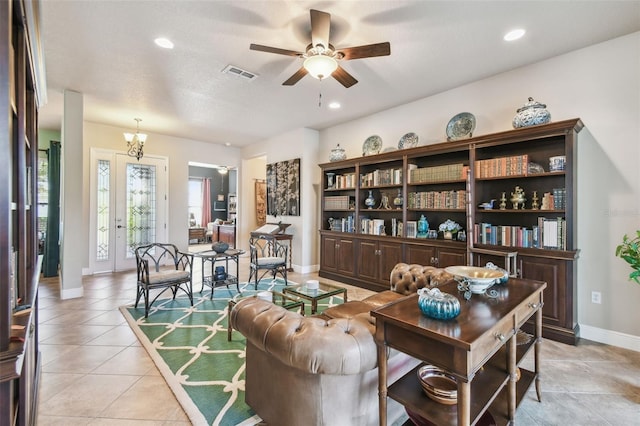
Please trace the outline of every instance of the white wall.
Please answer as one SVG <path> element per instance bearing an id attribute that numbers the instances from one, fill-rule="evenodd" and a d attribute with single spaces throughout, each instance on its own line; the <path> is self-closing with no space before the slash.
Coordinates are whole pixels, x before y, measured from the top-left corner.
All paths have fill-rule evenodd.
<path id="1" fill-rule="evenodd" d="M 293 268 L 298 272 L 310 272 L 318 269 L 318 220 L 320 171 L 318 167 L 318 131 L 302 128 L 257 143 L 243 149 L 242 154 L 243 158 L 250 159 L 261 156 L 265 158 L 267 164 L 299 158 L 301 162 L 300 191 L 301 198 L 300 203 L 301 216 L 267 216 L 267 222 L 277 222 L 290 223 L 287 233 L 293 234 Z M 251 192 L 244 193 L 241 197 L 242 205 L 250 205 L 254 193 L 251 187 Z M 243 232 L 240 242 L 249 240 L 248 232 Z M 247 174 L 254 177 L 254 170 Z M 265 176 L 264 169 L 261 176 Z"/>
<path id="2" fill-rule="evenodd" d="M 450 118 L 463 110 L 473 113 L 477 120 L 476 135 L 508 130 L 517 108 L 523 105 L 529 96 L 547 105 L 553 121 L 580 117 L 587 128 L 581 135 L 579 142 L 578 217 L 577 229 L 580 258 L 578 269 L 578 320 L 581 325 L 583 337 L 640 350 L 640 286 L 627 280 L 630 270 L 625 262 L 614 256 L 615 248 L 625 233 L 631 234 L 640 228 L 640 181 L 639 177 L 640 149 L 640 33 L 635 33 L 476 82 L 427 98 L 321 131 L 320 136 L 320 162 L 328 161 L 330 151 L 338 143 L 345 148 L 348 158 L 361 156 L 363 140 L 375 133 L 383 138 L 383 148 L 396 145 L 402 135 L 411 131 L 418 133 L 422 145 L 446 141 L 445 128 Z M 601 291 L 603 304 L 591 304 L 591 291 Z"/>
<path id="3" fill-rule="evenodd" d="M 240 166 L 240 150 L 236 148 L 146 132 L 148 136 L 145 146 L 145 154 L 169 157 L 169 185 L 168 240 L 182 249 L 186 249 L 188 245 L 188 178 L 189 162 L 220 164 L 235 168 Z M 90 122 L 84 122 L 84 177 L 82 204 L 85 218 L 89 216 L 89 187 L 90 153 L 91 148 L 98 148 L 125 151 L 126 143 L 123 138 L 123 132 L 131 130 Z M 85 257 L 83 265 L 88 266 L 89 238 L 88 220 L 83 230 L 85 245 L 83 252 Z"/>

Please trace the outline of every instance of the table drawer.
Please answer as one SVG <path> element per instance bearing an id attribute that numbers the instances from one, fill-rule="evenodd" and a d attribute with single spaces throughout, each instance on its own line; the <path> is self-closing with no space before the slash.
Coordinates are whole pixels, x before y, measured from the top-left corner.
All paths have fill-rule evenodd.
<path id="1" fill-rule="evenodd" d="M 493 328 L 482 336 L 475 342 L 474 347 L 471 352 L 473 366 L 480 366 L 486 362 L 490 356 L 494 354 L 505 342 L 515 334 L 514 322 L 515 316 L 509 316 L 504 318 Z"/>
<path id="2" fill-rule="evenodd" d="M 514 313 L 516 324 L 516 328 L 519 329 L 537 310 L 542 308 L 542 292 L 537 292 L 526 299 L 526 301 L 518 306 L 515 310 Z"/>

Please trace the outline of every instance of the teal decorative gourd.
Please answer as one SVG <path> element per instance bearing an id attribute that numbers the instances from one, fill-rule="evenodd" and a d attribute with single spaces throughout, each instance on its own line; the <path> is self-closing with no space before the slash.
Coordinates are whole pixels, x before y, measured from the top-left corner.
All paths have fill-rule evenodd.
<path id="1" fill-rule="evenodd" d="M 423 288 L 418 290 L 419 297 L 418 302 L 419 307 L 423 314 L 431 318 L 445 320 L 457 317 L 460 313 L 461 306 L 459 300 L 454 296 L 450 294 L 441 292 L 438 288 Z"/>

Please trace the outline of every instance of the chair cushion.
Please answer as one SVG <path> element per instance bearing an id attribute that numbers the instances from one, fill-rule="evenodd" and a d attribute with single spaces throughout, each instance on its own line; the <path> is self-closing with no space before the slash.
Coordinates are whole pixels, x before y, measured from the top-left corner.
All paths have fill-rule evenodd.
<path id="1" fill-rule="evenodd" d="M 176 281 L 189 280 L 189 272 L 180 270 L 164 270 L 166 271 L 154 272 L 149 274 L 149 284 L 158 284 Z"/>
<path id="2" fill-rule="evenodd" d="M 261 257 L 263 258 L 258 258 L 257 263 L 258 266 L 263 267 L 273 266 L 278 265 L 285 264 L 286 262 L 285 258 L 279 257 Z"/>

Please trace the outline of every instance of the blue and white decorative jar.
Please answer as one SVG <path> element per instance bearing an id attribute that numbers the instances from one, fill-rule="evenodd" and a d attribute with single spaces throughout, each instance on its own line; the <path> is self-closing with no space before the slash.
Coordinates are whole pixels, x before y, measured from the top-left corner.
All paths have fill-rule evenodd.
<path id="1" fill-rule="evenodd" d="M 421 216 L 417 223 L 417 237 L 420 238 L 427 238 L 427 234 L 429 229 L 429 224 L 427 220 L 424 215 L 421 215 Z"/>
<path id="2" fill-rule="evenodd" d="M 330 159 L 329 157 L 330 162 L 332 162 L 341 161 L 346 159 L 346 154 L 345 149 L 341 148 L 339 144 L 337 144 L 336 148 L 332 149 L 330 153 Z"/>
<path id="3" fill-rule="evenodd" d="M 549 123 L 551 119 L 550 113 L 546 110 L 546 105 L 535 101 L 532 97 L 529 97 L 527 103 L 522 107 L 518 109 L 512 123 L 514 128 L 518 128 Z"/>
<path id="4" fill-rule="evenodd" d="M 369 190 L 369 192 L 368 197 L 364 200 L 365 206 L 367 206 L 368 209 L 372 209 L 375 205 L 375 199 L 373 196 L 372 190 Z"/>
<path id="5" fill-rule="evenodd" d="M 454 296 L 450 294 L 441 292 L 438 288 L 422 288 L 417 291 L 419 296 L 418 301 L 419 307 L 423 314 L 431 318 L 445 320 L 457 317 L 460 313 L 461 306 L 459 300 Z"/>

